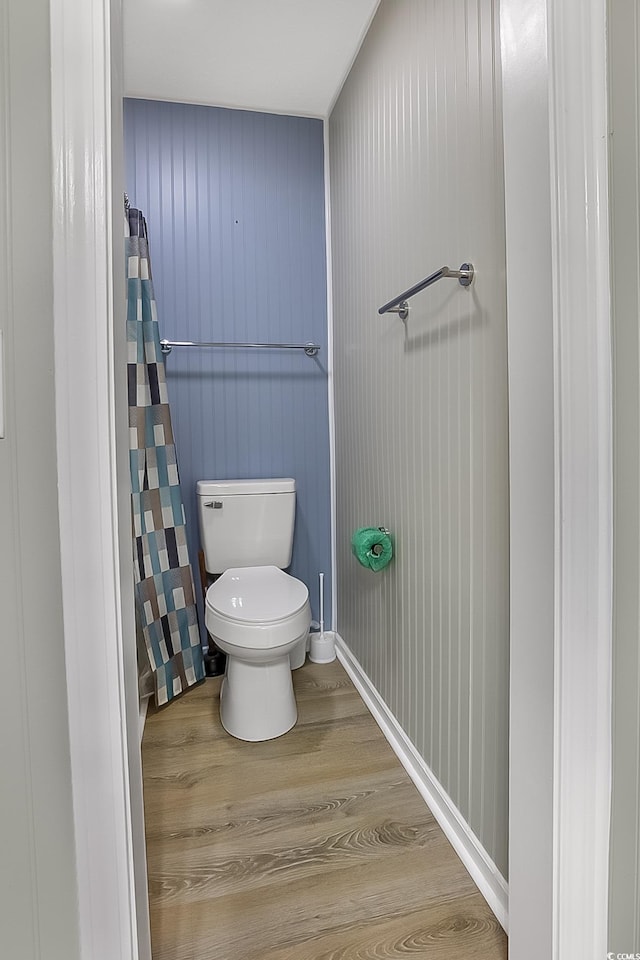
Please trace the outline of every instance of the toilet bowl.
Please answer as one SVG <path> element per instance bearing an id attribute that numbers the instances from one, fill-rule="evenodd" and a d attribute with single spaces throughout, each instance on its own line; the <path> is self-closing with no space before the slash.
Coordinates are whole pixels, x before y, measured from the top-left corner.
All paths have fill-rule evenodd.
<path id="1" fill-rule="evenodd" d="M 220 717 L 224 729 L 236 738 L 249 741 L 263 741 L 281 736 L 293 727 L 298 717 L 291 676 L 291 661 L 293 653 L 298 660 L 298 650 L 306 645 L 311 619 L 307 586 L 277 567 L 269 566 L 228 568 L 207 590 L 205 605 L 205 621 L 207 629 L 218 647 L 227 654 L 226 672 L 222 683 L 220 699 Z"/>

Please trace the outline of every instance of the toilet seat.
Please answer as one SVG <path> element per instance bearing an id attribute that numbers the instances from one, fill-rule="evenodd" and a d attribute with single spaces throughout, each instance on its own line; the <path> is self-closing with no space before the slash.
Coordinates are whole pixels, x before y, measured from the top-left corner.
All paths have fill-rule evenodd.
<path id="1" fill-rule="evenodd" d="M 248 623 L 278 622 L 298 612 L 308 599 L 308 591 L 306 585 L 273 565 L 256 567 L 230 568 L 207 591 L 207 603 L 219 614 L 232 620 Z"/>
<path id="2" fill-rule="evenodd" d="M 207 628 L 213 637 L 249 649 L 270 649 L 283 645 L 304 634 L 308 629 L 310 619 L 308 590 L 305 584 L 274 566 L 230 568 L 207 590 L 205 620 Z"/>

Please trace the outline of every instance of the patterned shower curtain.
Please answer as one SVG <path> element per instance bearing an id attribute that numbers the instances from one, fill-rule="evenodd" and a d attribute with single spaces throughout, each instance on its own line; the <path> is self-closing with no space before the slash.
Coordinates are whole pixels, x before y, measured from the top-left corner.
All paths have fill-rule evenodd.
<path id="1" fill-rule="evenodd" d="M 154 678 L 156 703 L 161 706 L 206 676 L 198 628 L 193 578 L 188 554 L 184 515 L 167 393 L 164 362 L 161 350 L 152 281 L 145 219 L 140 211 L 130 208 L 126 220 L 128 381 L 133 540 L 136 613 L 139 655 L 143 650 Z"/>

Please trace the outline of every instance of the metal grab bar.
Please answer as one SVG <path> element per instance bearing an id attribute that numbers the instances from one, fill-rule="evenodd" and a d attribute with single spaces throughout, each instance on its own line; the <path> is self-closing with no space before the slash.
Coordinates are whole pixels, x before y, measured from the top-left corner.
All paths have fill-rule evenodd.
<path id="1" fill-rule="evenodd" d="M 399 317 L 405 322 L 409 313 L 409 305 L 407 301 L 416 294 L 443 278 L 457 278 L 462 286 L 467 287 L 472 283 L 474 275 L 473 265 L 469 263 L 463 263 L 459 270 L 450 270 L 449 266 L 444 266 L 379 308 L 378 313 L 381 315 L 388 312 L 398 313 Z"/>
<path id="2" fill-rule="evenodd" d="M 321 349 L 319 345 L 312 343 L 303 344 L 281 343 L 252 343 L 202 342 L 180 341 L 170 341 L 166 339 L 160 340 L 162 353 L 166 355 L 170 354 L 174 347 L 198 347 L 221 348 L 248 348 L 271 349 L 284 349 L 303 350 L 308 357 L 315 357 Z"/>

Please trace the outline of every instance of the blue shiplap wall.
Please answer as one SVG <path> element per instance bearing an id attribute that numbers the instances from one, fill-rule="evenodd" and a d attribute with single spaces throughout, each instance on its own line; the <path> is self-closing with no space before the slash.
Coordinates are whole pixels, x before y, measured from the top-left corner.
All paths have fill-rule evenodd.
<path id="1" fill-rule="evenodd" d="M 327 384 L 327 327 L 323 134 L 322 121 L 156 101 L 130 100 L 125 101 L 126 184 L 132 205 L 142 209 L 147 220 L 161 335 L 168 339 L 204 341 L 318 342 L 323 348 L 315 360 L 298 351 L 175 349 L 167 361 L 168 384 L 194 573 L 197 578 L 198 537 L 194 483 L 202 478 L 296 477 L 298 488 L 296 527 L 291 573 L 309 586 L 314 615 L 318 619 L 318 572 L 325 572 L 325 608 L 330 610 L 330 495 Z"/>

